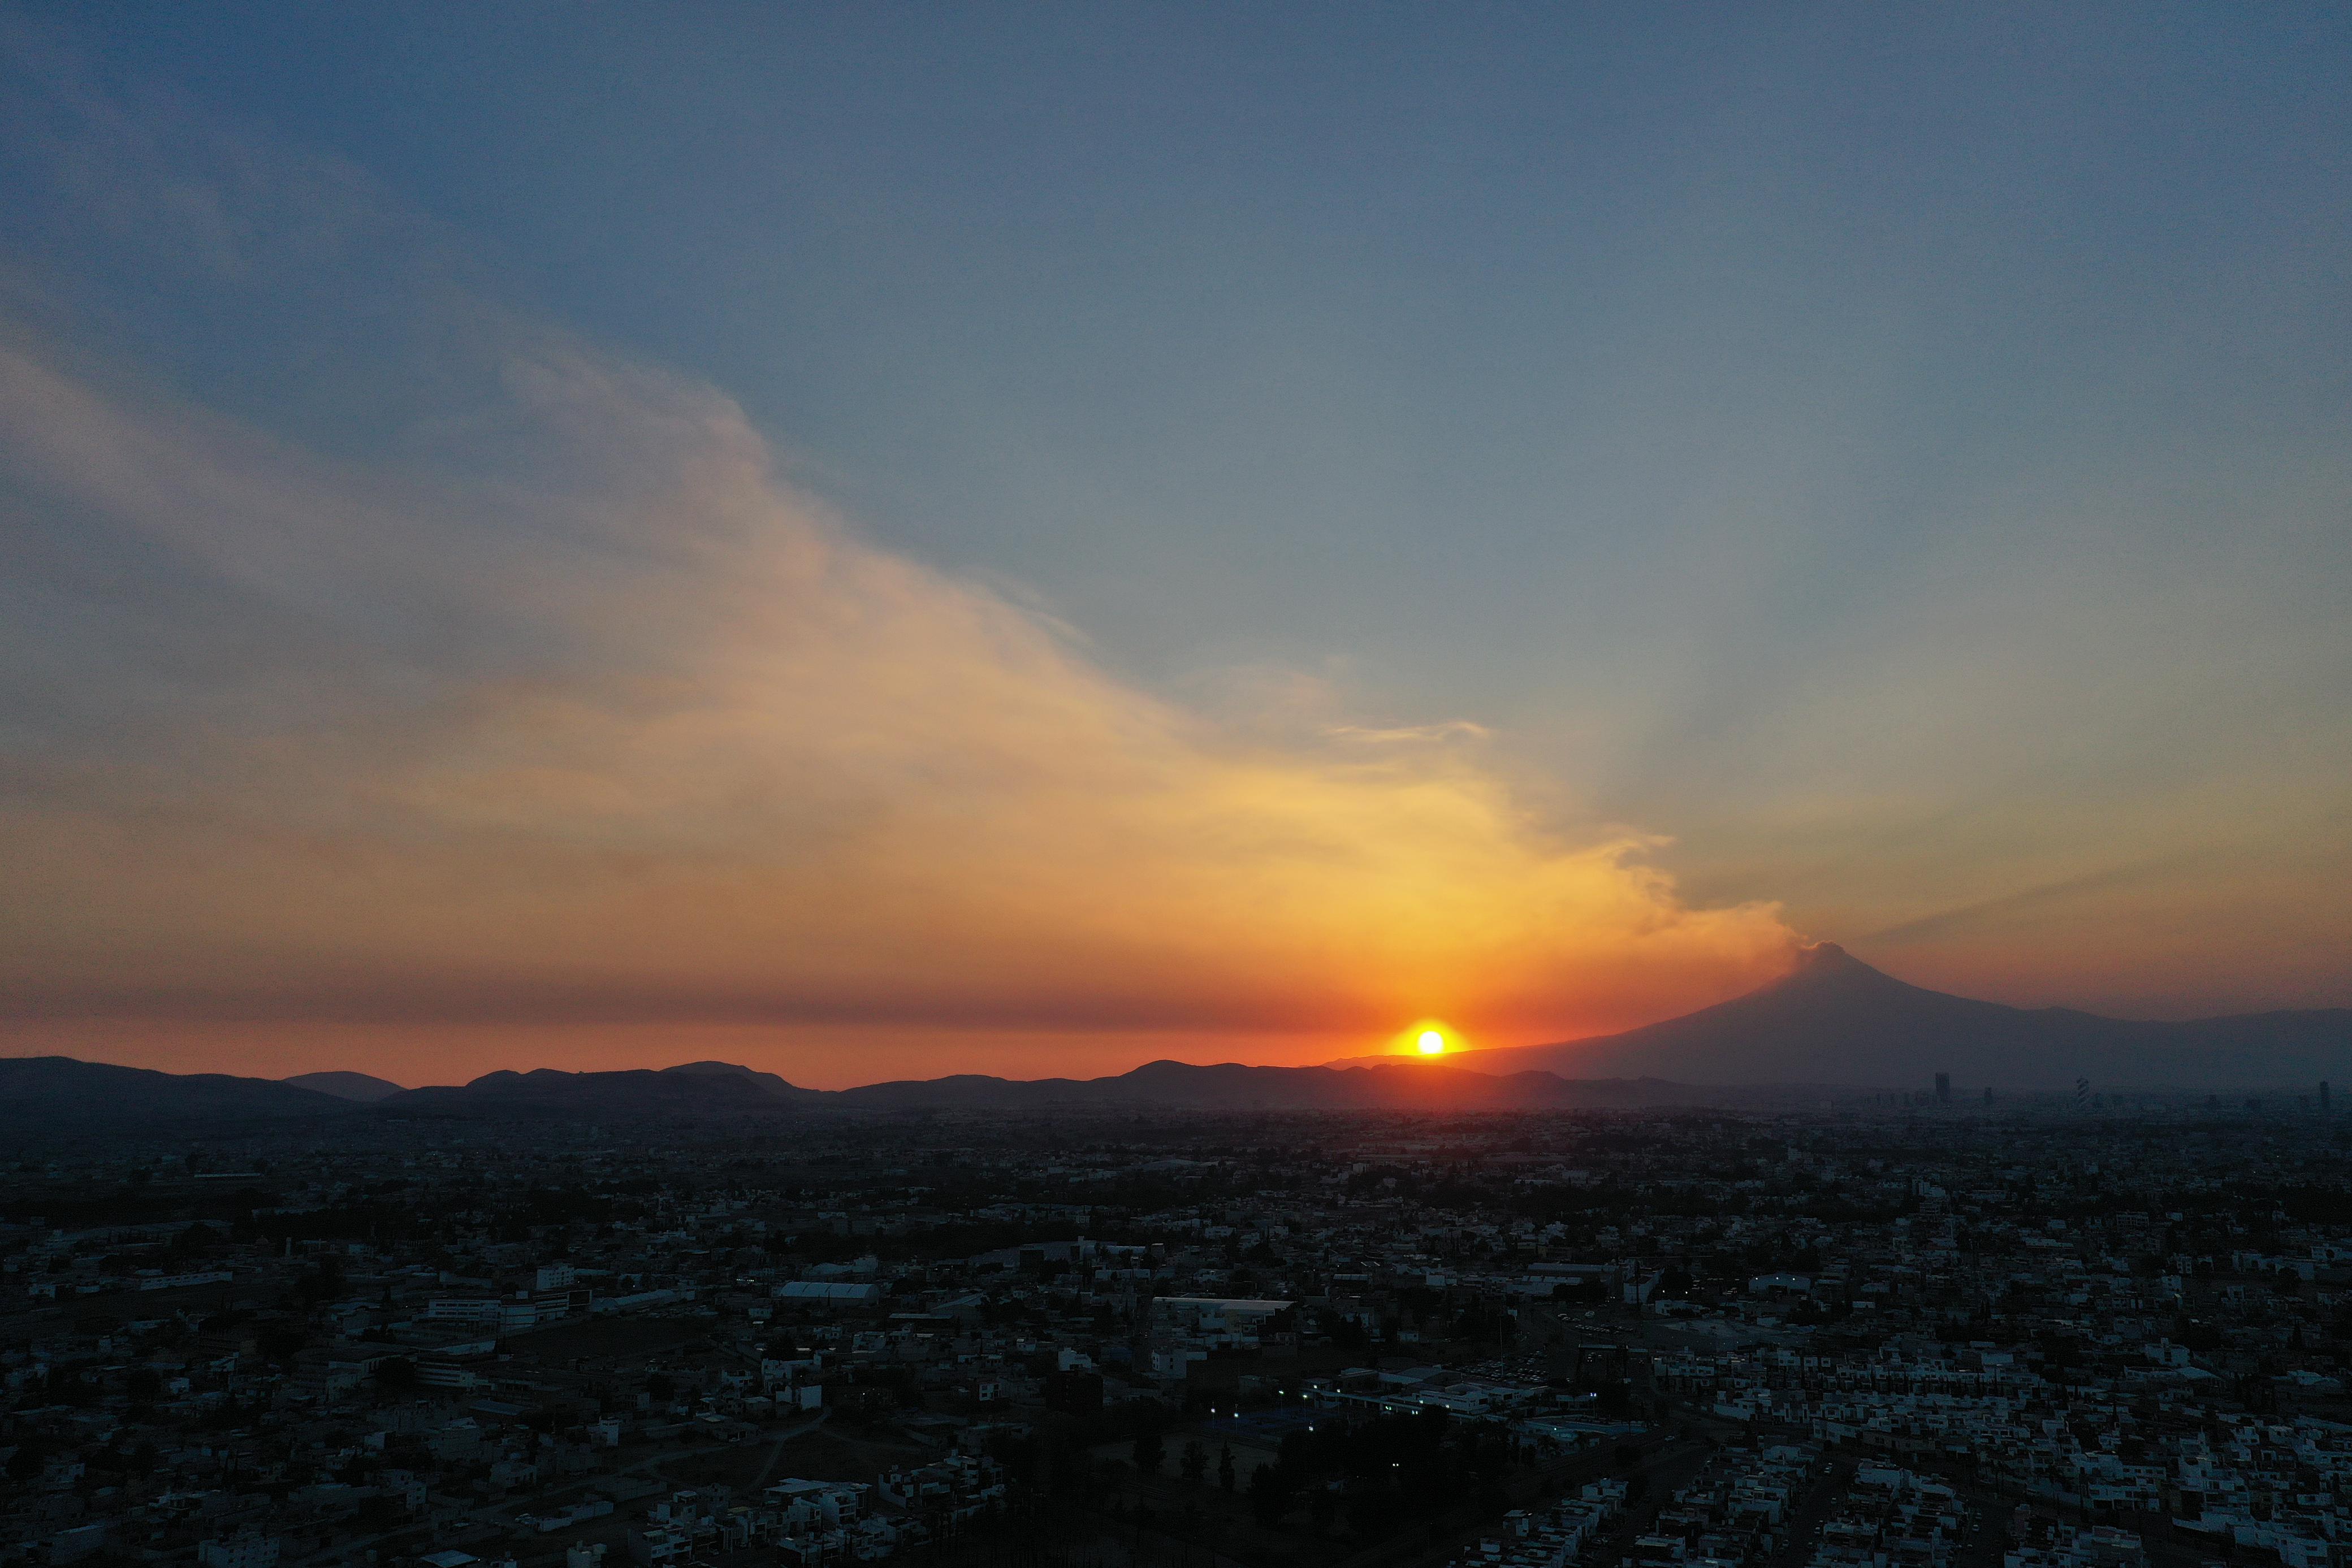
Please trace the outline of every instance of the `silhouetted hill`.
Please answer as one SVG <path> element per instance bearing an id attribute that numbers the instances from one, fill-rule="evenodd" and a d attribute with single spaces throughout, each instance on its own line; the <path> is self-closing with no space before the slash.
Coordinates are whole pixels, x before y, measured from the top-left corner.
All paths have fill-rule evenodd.
<path id="1" fill-rule="evenodd" d="M 419 1088 L 384 1098 L 372 1108 L 380 1113 L 404 1115 L 448 1115 L 479 1118 L 556 1119 L 621 1123 L 693 1117 L 770 1116 L 791 1108 L 757 1079 L 766 1076 L 738 1069 L 734 1073 L 643 1070 L 577 1072 L 541 1068 L 526 1073 L 497 1071 L 461 1085 Z"/>
<path id="2" fill-rule="evenodd" d="M 793 1084 L 776 1074 L 756 1071 L 741 1065 L 711 1061 L 702 1061 L 660 1070 L 666 1073 L 698 1075 L 723 1081 L 734 1081 L 738 1087 L 782 1101 L 803 1103 L 818 1097 L 821 1092 L 807 1090 Z"/>
<path id="3" fill-rule="evenodd" d="M 1920 1088 L 1946 1071 L 1959 1089 L 2067 1090 L 2081 1076 L 2099 1086 L 2195 1089 L 2270 1088 L 2331 1079 L 2352 1088 L 2352 1009 L 2271 1013 L 2175 1023 L 2118 1020 L 2067 1009 L 2029 1009 L 1946 995 L 1895 980 L 1831 944 L 1821 944 L 1789 977 L 1716 1007 L 1616 1035 L 1554 1045 L 1459 1053 L 1436 1063 L 1380 1057 L 1305 1069 L 1154 1062 L 1109 1078 L 1022 1081 L 971 1075 L 816 1092 L 737 1064 L 702 1061 L 660 1071 L 492 1072 L 464 1085 L 401 1090 L 359 1073 L 316 1074 L 286 1082 L 212 1075 L 184 1076 L 54 1058 L 0 1059 L 0 1130 L 89 1131 L 202 1118 L 215 1121 L 342 1113 L 577 1120 L 618 1124 L 674 1120 L 919 1111 L 1512 1109 L 1596 1109 L 1775 1103 L 1832 1086 Z M 356 1092 L 373 1085 L 389 1091 L 362 1105 Z"/>
<path id="4" fill-rule="evenodd" d="M 247 1121 L 349 1115 L 356 1109 L 350 1102 L 310 1089 L 268 1080 L 214 1074 L 181 1075 L 54 1056 L 0 1059 L 0 1127 L 18 1133 L 123 1130 L 198 1121 L 217 1124 Z"/>
<path id="5" fill-rule="evenodd" d="M 667 1070 L 573 1073 L 550 1070 L 492 1072 L 462 1086 L 421 1089 L 385 1098 L 378 1108 L 394 1113 L 574 1118 L 617 1122 L 679 1116 L 764 1116 L 813 1111 L 840 1113 L 1085 1109 L 1193 1110 L 1421 1108 L 1498 1109 L 1525 1106 L 1597 1107 L 1694 1103 L 1709 1092 L 1654 1080 L 1569 1083 L 1543 1071 L 1504 1076 L 1431 1067 L 1273 1068 L 1157 1061 L 1120 1075 L 1091 1080 L 1015 1081 L 983 1075 L 887 1082 L 834 1092 L 808 1090 L 735 1064 L 703 1061 Z"/>
<path id="6" fill-rule="evenodd" d="M 327 1071 L 293 1075 L 279 1082 L 331 1095 L 339 1099 L 358 1103 L 371 1103 L 404 1092 L 402 1085 L 363 1073 L 345 1071 Z"/>
<path id="7" fill-rule="evenodd" d="M 2029 1009 L 1948 995 L 1902 983 L 1825 942 L 1786 977 L 1722 1004 L 1623 1033 L 1552 1045 L 1466 1052 L 1447 1060 L 1480 1072 L 1544 1071 L 1566 1076 L 1652 1073 L 1691 1084 L 1813 1083 L 1917 1088 L 1947 1071 L 1963 1089 L 2070 1089 L 2080 1076 L 2097 1087 L 2219 1089 L 2352 1081 L 2352 1010 L 2283 1011 L 2182 1022 L 2126 1021 L 2064 1009 Z"/>

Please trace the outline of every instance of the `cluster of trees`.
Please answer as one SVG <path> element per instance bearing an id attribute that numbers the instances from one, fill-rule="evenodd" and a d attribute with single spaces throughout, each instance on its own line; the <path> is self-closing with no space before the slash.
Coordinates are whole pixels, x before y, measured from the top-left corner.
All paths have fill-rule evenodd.
<path id="1" fill-rule="evenodd" d="M 1348 1529 L 1360 1536 L 1375 1536 L 1472 1502 L 1485 1511 L 1499 1511 L 1507 1505 L 1501 1483 L 1509 1463 L 1508 1439 L 1502 1432 L 1481 1424 L 1452 1421 L 1443 1411 L 1384 1416 L 1353 1423 L 1335 1420 L 1285 1437 L 1276 1461 L 1256 1467 L 1248 1479 L 1245 1495 L 1259 1523 L 1271 1529 L 1303 1504 L 1314 1527 L 1324 1531 L 1343 1516 Z M 1189 1444 L 1182 1465 L 1189 1479 L 1201 1480 L 1209 1466 L 1206 1452 L 1199 1443 Z M 1226 1490 L 1235 1489 L 1234 1461 L 1228 1448 L 1217 1457 L 1218 1481 Z M 1154 1469 L 1160 1448 L 1153 1437 L 1150 1454 L 1139 1439 L 1138 1468 Z"/>

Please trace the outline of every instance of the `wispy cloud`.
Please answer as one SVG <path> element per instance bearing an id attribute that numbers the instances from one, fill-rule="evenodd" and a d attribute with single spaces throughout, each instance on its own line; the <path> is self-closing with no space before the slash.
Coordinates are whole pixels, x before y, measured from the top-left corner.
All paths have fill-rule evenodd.
<path id="1" fill-rule="evenodd" d="M 1329 726 L 1325 732 L 1332 739 L 1373 744 L 1423 744 L 1459 740 L 1482 740 L 1491 737 L 1493 730 L 1473 721 L 1458 719 L 1425 725 L 1381 727 L 1349 725 Z"/>
<path id="2" fill-rule="evenodd" d="M 608 1013 L 1355 1026 L 1422 1006 L 1610 1018 L 1721 987 L 1779 961 L 1788 937 L 1769 909 L 1686 910 L 1631 835 L 1576 845 L 1549 839 L 1474 759 L 1441 747 L 1283 749 L 1234 743 L 1191 713 L 1104 676 L 1030 612 L 992 591 L 865 544 L 778 482 L 740 413 L 712 394 L 546 344 L 511 367 L 515 428 L 564 446 L 565 488 L 452 490 L 333 464 L 200 413 L 115 402 L 18 350 L 0 355 L 0 447 L 17 483 L 173 556 L 283 630 L 279 653 L 200 684 L 223 719 L 110 740 L 108 758 L 68 756 L 19 780 L 11 821 L 21 867 L 47 867 L 78 895 L 18 914 L 38 967 L 13 977 L 19 1007 L 316 1009 L 331 1013 Z M 131 976 L 102 931 L 135 936 L 153 956 Z"/>
<path id="3" fill-rule="evenodd" d="M 1109 677 L 1052 618 L 996 587 L 877 547 L 789 484 L 741 410 L 709 387 L 616 357 L 448 283 L 437 254 L 349 170 L 265 167 L 277 153 L 216 133 L 190 151 L 84 104 L 84 133 L 50 150 L 83 179 L 204 219 L 215 277 L 247 291 L 332 272 L 302 324 L 347 351 L 301 367 L 324 407 L 368 411 L 341 449 L 283 408 L 300 385 L 234 412 L 164 388 L 167 377 L 91 354 L 64 317 L 15 321 L 0 337 L 0 457 L 12 614 L 0 641 L 18 667 L 0 736 L 0 833 L 12 871 L 0 891 L 0 1009 L 17 1019 L 310 1019 L 373 1025 L 646 1021 L 1358 1033 L 1429 1011 L 1494 1028 L 1563 1032 L 1624 1022 L 1728 993 L 1784 964 L 1793 938 L 1772 906 L 1687 907 L 1633 831 L 1569 840 L 1536 822 L 1474 747 L 1477 725 L 1329 726 L 1320 739 L 1272 740 Z M 324 186 L 318 215 L 289 209 L 289 191 Z M 87 170 L 100 157 L 133 166 L 119 182 Z"/>

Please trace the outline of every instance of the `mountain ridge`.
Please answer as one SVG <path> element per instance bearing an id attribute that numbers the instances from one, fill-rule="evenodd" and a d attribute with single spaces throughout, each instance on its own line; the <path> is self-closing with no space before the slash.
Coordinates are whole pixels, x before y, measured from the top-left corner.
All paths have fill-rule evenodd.
<path id="1" fill-rule="evenodd" d="M 2352 1009 L 2274 1010 L 2182 1022 L 2123 1021 L 2069 1008 L 2025 1009 L 1927 990 L 1883 973 L 1832 943 L 1812 946 L 1791 972 L 1738 998 L 1634 1030 L 1578 1041 L 1455 1052 L 1435 1061 L 1395 1056 L 1349 1059 L 1306 1068 L 1154 1061 L 1097 1079 L 1013 1080 L 975 1073 L 817 1091 L 743 1065 L 710 1061 L 612 1071 L 491 1071 L 464 1084 L 403 1089 L 366 1074 L 328 1071 L 281 1082 L 222 1074 L 173 1074 L 58 1056 L 0 1058 L 0 1129 L 78 1134 L 118 1129 L 360 1115 L 644 1123 L 940 1111 L 1559 1110 L 1779 1103 L 1858 1090 L 1925 1087 L 1944 1071 L 1964 1091 L 2069 1091 L 2081 1077 L 2102 1088 L 2265 1090 L 2328 1079 L 2352 1083 Z"/>
<path id="2" fill-rule="evenodd" d="M 778 1077 L 727 1063 L 696 1062 L 666 1069 L 595 1072 L 499 1071 L 460 1085 L 418 1089 L 378 1102 L 374 1109 L 396 1115 L 569 1115 L 626 1119 L 682 1115 L 735 1117 L 804 1113 L 887 1113 L 928 1111 L 1487 1109 L 1630 1107 L 1696 1103 L 1719 1095 L 1646 1076 L 1573 1082 L 1547 1072 L 1495 1073 L 1381 1063 L 1353 1068 L 1249 1066 L 1242 1063 L 1196 1064 L 1162 1060 L 1099 1079 L 1014 1080 L 978 1073 L 881 1082 L 835 1091 L 803 1089 Z"/>
<path id="3" fill-rule="evenodd" d="M 178 1074 L 56 1055 L 0 1058 L 0 1128 L 20 1133 L 48 1132 L 79 1134 L 189 1124 L 292 1120 L 348 1114 L 358 1109 L 354 1103 L 313 1089 L 271 1080 L 225 1074 Z"/>
<path id="4" fill-rule="evenodd" d="M 1650 1077 L 1569 1081 L 1541 1071 L 1503 1073 L 1382 1063 L 1355 1068 L 1203 1065 L 1161 1061 L 1097 1079 L 1007 1080 L 976 1073 L 818 1092 L 735 1063 L 695 1062 L 668 1068 L 591 1071 L 496 1070 L 462 1084 L 403 1089 L 366 1103 L 273 1080 L 176 1074 L 54 1057 L 0 1059 L 0 1130 L 79 1134 L 205 1124 L 218 1128 L 304 1117 L 596 1122 L 616 1125 L 936 1112 L 1234 1112 L 1264 1111 L 1621 1109 L 1785 1100 L 1784 1092 L 1704 1089 Z"/>

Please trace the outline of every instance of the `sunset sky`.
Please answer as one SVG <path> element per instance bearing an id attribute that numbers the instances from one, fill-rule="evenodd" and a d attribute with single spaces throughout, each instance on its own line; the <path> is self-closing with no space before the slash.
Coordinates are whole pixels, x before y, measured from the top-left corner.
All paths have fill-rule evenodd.
<path id="1" fill-rule="evenodd" d="M 2352 16 L 2339 7 L 803 7 L 0 5 L 0 1051 L 269 1075 L 341 1066 L 420 1084 L 513 1068 L 740 1061 L 817 1087 L 958 1071 L 1095 1075 L 1158 1057 L 1302 1063 L 1408 1045 L 1427 1022 L 1490 1046 L 1622 1029 L 1749 989 L 1824 938 L 1913 983 L 2009 1001 L 2160 1018 L 2352 1001 Z"/>

